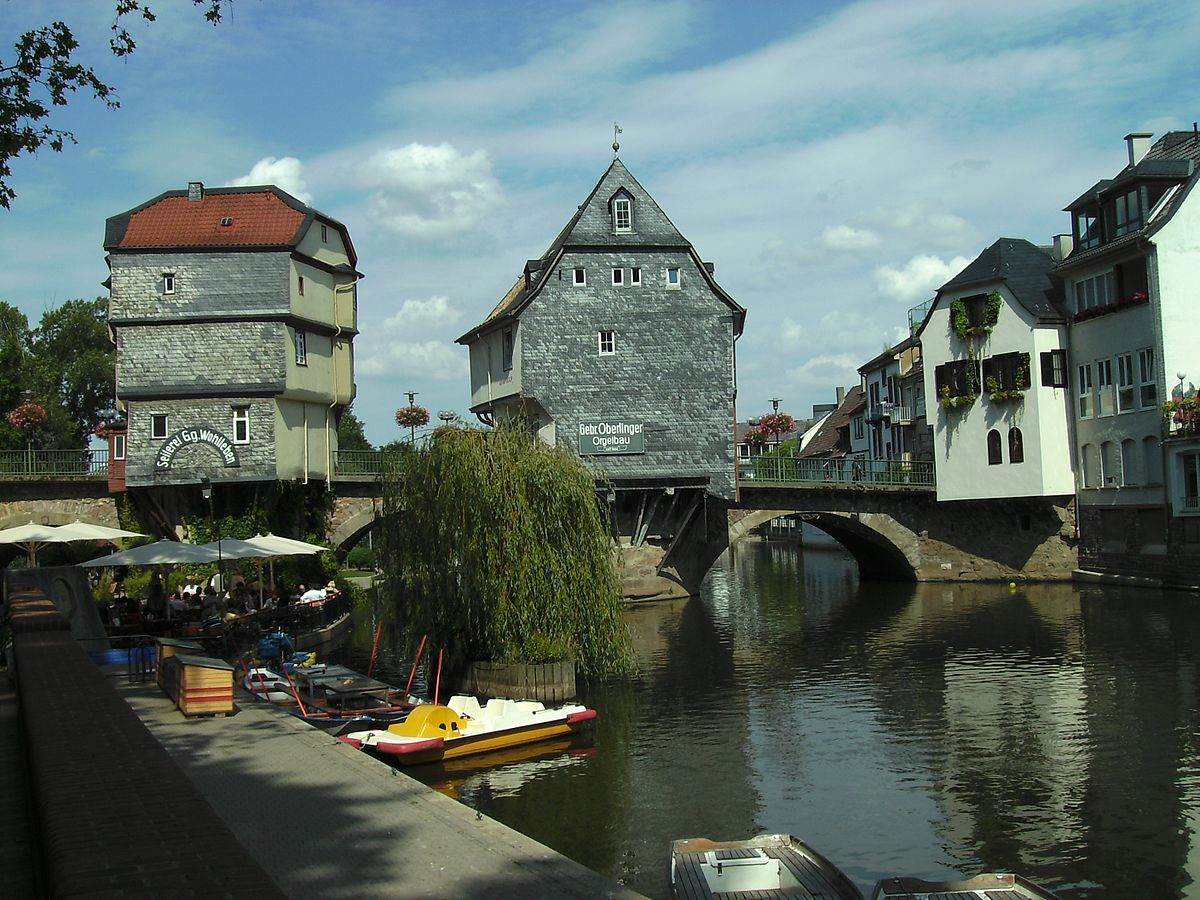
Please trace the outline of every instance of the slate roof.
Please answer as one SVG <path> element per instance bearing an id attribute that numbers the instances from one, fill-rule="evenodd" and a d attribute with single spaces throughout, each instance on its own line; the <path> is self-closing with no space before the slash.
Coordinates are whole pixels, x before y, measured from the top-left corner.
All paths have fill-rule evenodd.
<path id="1" fill-rule="evenodd" d="M 1153 220 L 1144 224 L 1141 229 L 1118 237 L 1096 247 L 1076 250 L 1058 265 L 1058 269 L 1065 269 L 1086 262 L 1154 234 L 1168 222 L 1195 185 L 1200 162 L 1200 133 L 1193 131 L 1166 132 L 1136 165 L 1126 165 L 1113 179 L 1101 180 L 1066 207 L 1063 211 L 1072 212 L 1101 204 L 1112 194 L 1125 191 L 1132 183 L 1146 181 L 1173 181 L 1183 185 L 1157 211 Z"/>
<path id="2" fill-rule="evenodd" d="M 710 267 L 701 261 L 693 246 L 682 235 L 650 195 L 617 157 L 612 163 L 580 206 L 539 259 L 526 261 L 524 272 L 480 324 L 458 338 L 456 343 L 465 344 L 504 321 L 516 317 L 539 293 L 565 249 L 607 248 L 611 247 L 674 248 L 690 252 L 713 292 L 734 311 L 735 334 L 741 335 L 745 312 L 715 281 Z M 633 202 L 633 230 L 628 233 L 613 233 L 609 202 L 621 190 L 627 191 Z"/>
<path id="3" fill-rule="evenodd" d="M 797 456 L 803 458 L 843 456 L 850 448 L 842 445 L 841 432 L 845 428 L 848 437 L 848 430 L 852 417 L 865 407 L 865 398 L 861 385 L 855 385 L 847 391 L 842 403 L 818 427 L 818 431 Z"/>
<path id="4" fill-rule="evenodd" d="M 339 230 L 352 264 L 357 261 L 346 227 L 274 186 L 204 188 L 202 200 L 190 201 L 187 190 L 168 191 L 137 207 L 107 219 L 104 247 L 108 251 L 190 249 L 209 250 L 227 248 L 295 248 L 314 219 Z M 230 225 L 221 225 L 223 219 L 233 219 Z"/>
<path id="5" fill-rule="evenodd" d="M 938 290 L 939 297 L 948 291 L 1002 282 L 1022 306 L 1040 322 L 1052 323 L 1066 321 L 1066 315 L 1062 305 L 1064 295 L 1061 280 L 1053 274 L 1054 262 L 1049 249 L 1038 247 L 1023 239 L 1000 238 L 982 252 L 960 272 Z"/>
<path id="6" fill-rule="evenodd" d="M 885 350 L 876 357 L 859 367 L 857 371 L 861 374 L 883 367 L 892 361 L 894 357 L 917 344 L 916 338 L 911 335 L 894 346 Z"/>

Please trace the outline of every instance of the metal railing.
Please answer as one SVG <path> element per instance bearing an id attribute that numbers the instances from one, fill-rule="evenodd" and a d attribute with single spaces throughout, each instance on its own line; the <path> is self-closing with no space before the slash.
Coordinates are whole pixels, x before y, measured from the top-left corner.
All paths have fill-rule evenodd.
<path id="1" fill-rule="evenodd" d="M 64 450 L 43 450 L 35 449 L 0 451 L 0 480 L 104 480 L 108 478 L 109 466 L 109 449 Z"/>
<path id="2" fill-rule="evenodd" d="M 383 451 L 340 450 L 335 452 L 334 469 L 335 476 L 381 476 L 383 469 Z"/>
<path id="3" fill-rule="evenodd" d="M 926 490 L 936 488 L 934 463 L 897 460 L 838 459 L 769 457 L 742 463 L 740 477 L 743 481 L 763 485 L 817 484 L 846 486 L 859 485 L 871 487 L 897 487 Z"/>

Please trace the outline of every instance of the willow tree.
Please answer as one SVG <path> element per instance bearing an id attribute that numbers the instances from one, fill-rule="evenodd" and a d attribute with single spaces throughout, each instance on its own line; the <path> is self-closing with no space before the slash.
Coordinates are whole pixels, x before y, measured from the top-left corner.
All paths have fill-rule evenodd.
<path id="1" fill-rule="evenodd" d="M 381 533 L 386 588 L 411 639 L 428 633 L 430 646 L 445 649 L 456 669 L 473 660 L 533 663 L 572 658 L 581 674 L 595 679 L 626 673 L 632 669 L 632 652 L 623 619 L 619 580 L 614 569 L 611 536 L 597 504 L 593 477 L 576 458 L 515 427 L 486 432 L 443 427 L 422 447 L 402 446 L 388 454 L 384 482 L 384 520 Z"/>

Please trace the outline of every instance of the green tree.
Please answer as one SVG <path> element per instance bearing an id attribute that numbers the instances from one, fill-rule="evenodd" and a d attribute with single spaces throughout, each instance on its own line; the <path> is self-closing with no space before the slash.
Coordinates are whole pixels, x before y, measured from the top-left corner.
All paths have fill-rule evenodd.
<path id="1" fill-rule="evenodd" d="M 31 338 L 31 360 L 34 380 L 47 400 L 53 399 L 64 415 L 71 447 L 83 447 L 101 417 L 99 412 L 112 405 L 115 389 L 115 351 L 107 323 L 107 299 L 98 298 L 92 301 L 70 300 L 55 310 L 46 311 Z"/>
<path id="2" fill-rule="evenodd" d="M 339 450 L 350 451 L 369 451 L 375 449 L 365 436 L 363 424 L 356 416 L 348 406 L 342 413 L 338 423 L 338 444 Z"/>
<path id="3" fill-rule="evenodd" d="M 7 209 L 16 195 L 9 185 L 11 160 L 23 154 L 35 154 L 44 144 L 59 152 L 66 142 L 77 142 L 72 132 L 55 128 L 47 122 L 53 107 L 68 105 L 70 95 L 81 90 L 91 92 L 95 99 L 114 109 L 120 106 L 113 86 L 103 82 L 91 68 L 76 61 L 75 54 L 80 46 L 70 28 L 60 21 L 23 33 L 14 45 L 15 61 L 0 60 L 0 205 Z M 124 16 L 136 16 L 153 23 L 155 15 L 142 0 L 117 0 L 109 50 L 117 57 L 124 57 L 134 52 L 136 44 L 132 35 L 123 25 Z M 221 21 L 223 11 L 233 0 L 192 0 L 193 5 L 204 8 L 205 18 L 214 25 Z"/>

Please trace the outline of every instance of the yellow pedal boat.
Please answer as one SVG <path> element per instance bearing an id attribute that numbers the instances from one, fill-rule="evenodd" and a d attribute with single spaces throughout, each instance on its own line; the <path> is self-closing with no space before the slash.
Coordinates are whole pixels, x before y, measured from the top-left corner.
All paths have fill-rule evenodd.
<path id="1" fill-rule="evenodd" d="M 416 707 L 405 720 L 386 728 L 341 735 L 338 739 L 352 746 L 394 758 L 399 764 L 406 765 L 451 759 L 550 739 L 577 732 L 584 723 L 596 717 L 596 711 L 580 705 L 569 705 L 548 709 L 541 702 L 492 699 L 483 706 L 475 696 L 455 695 L 445 705 L 427 704 Z"/>

